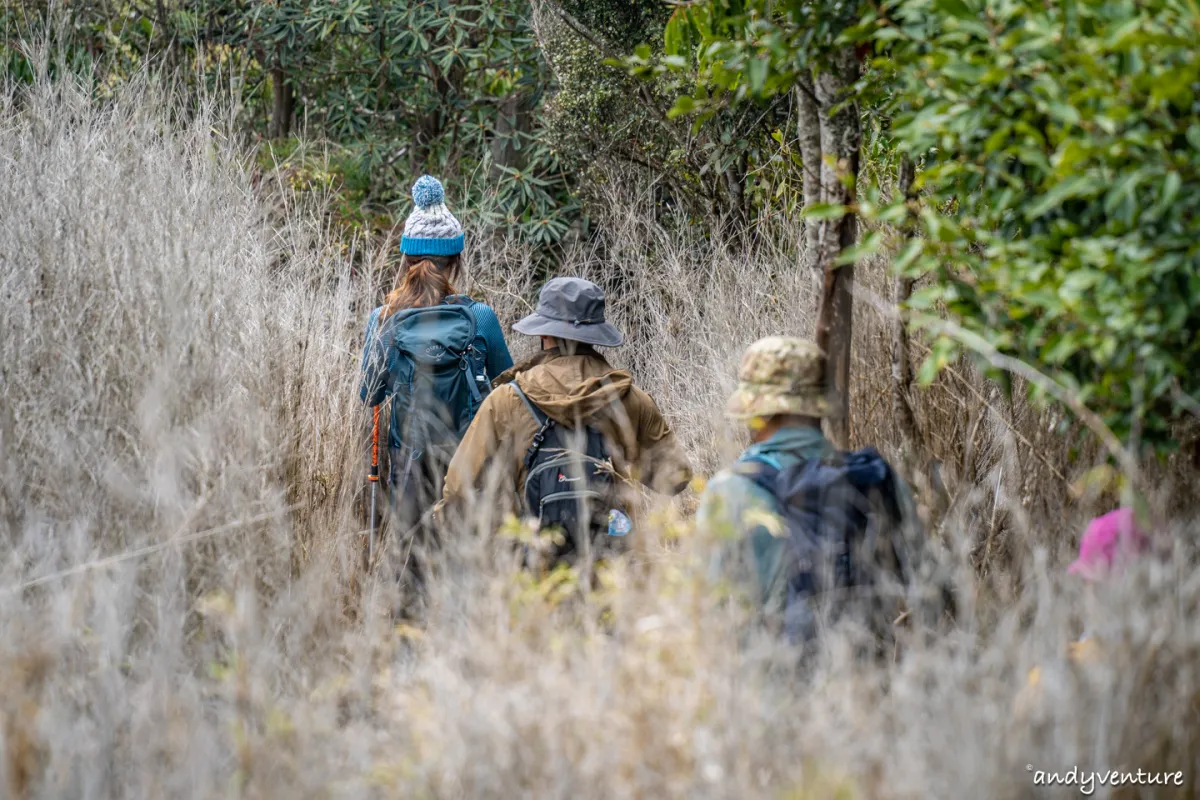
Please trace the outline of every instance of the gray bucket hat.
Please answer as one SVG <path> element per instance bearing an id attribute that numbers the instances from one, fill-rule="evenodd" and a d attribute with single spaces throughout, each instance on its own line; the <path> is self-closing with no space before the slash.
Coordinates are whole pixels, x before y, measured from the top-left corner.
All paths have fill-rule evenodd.
<path id="1" fill-rule="evenodd" d="M 605 298 L 603 290 L 595 284 L 580 278 L 563 277 L 552 279 L 542 288 L 535 312 L 521 319 L 513 327 L 516 332 L 533 336 L 550 336 L 597 346 L 614 347 L 623 344 L 623 334 L 614 326 L 605 320 Z"/>

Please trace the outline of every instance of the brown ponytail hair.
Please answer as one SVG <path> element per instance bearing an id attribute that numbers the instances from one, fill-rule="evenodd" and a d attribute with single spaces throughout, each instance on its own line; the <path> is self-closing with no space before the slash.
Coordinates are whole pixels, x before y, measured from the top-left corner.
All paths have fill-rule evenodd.
<path id="1" fill-rule="evenodd" d="M 450 256 L 416 255 L 405 254 L 403 260 L 404 269 L 399 283 L 388 295 L 384 303 L 382 319 L 407 309 L 439 305 L 446 296 L 456 293 L 453 283 L 457 278 L 460 266 L 460 255 Z"/>

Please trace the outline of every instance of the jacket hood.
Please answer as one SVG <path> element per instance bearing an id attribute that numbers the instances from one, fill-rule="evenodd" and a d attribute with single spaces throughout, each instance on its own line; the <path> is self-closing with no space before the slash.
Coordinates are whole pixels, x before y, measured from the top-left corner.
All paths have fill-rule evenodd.
<path id="1" fill-rule="evenodd" d="M 590 349 L 571 355 L 565 355 L 552 350 L 543 352 L 499 375 L 494 383 L 497 387 L 515 379 L 527 397 L 555 422 L 573 427 L 579 421 L 587 421 L 604 408 L 621 403 L 634 384 L 629 372 L 612 368 L 603 357 Z"/>
<path id="2" fill-rule="evenodd" d="M 817 428 L 794 426 L 786 426 L 779 429 L 763 442 L 752 444 L 745 450 L 744 457 L 751 458 L 763 455 L 771 455 L 785 453 L 801 459 L 821 458 L 832 450 L 832 445 L 825 439 L 821 430 Z"/>

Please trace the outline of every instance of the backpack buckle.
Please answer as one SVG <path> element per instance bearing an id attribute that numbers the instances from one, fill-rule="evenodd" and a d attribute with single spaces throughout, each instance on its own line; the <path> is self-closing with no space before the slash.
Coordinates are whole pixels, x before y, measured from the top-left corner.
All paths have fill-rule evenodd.
<path id="1" fill-rule="evenodd" d="M 526 470 L 530 469 L 544 441 L 550 422 L 548 419 L 546 424 L 540 427 L 535 434 L 527 451 L 525 459 L 525 466 Z"/>

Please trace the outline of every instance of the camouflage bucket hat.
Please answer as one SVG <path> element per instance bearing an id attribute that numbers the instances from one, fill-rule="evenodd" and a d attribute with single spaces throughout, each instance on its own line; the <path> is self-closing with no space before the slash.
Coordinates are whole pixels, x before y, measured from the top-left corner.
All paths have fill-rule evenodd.
<path id="1" fill-rule="evenodd" d="M 745 419 L 783 414 L 791 414 L 822 418 L 830 415 L 830 407 L 821 385 L 821 352 L 813 342 L 797 338 L 777 336 L 762 339 L 751 345 L 744 353 L 740 364 L 738 388 L 729 399 L 728 414 L 734 418 Z"/>

